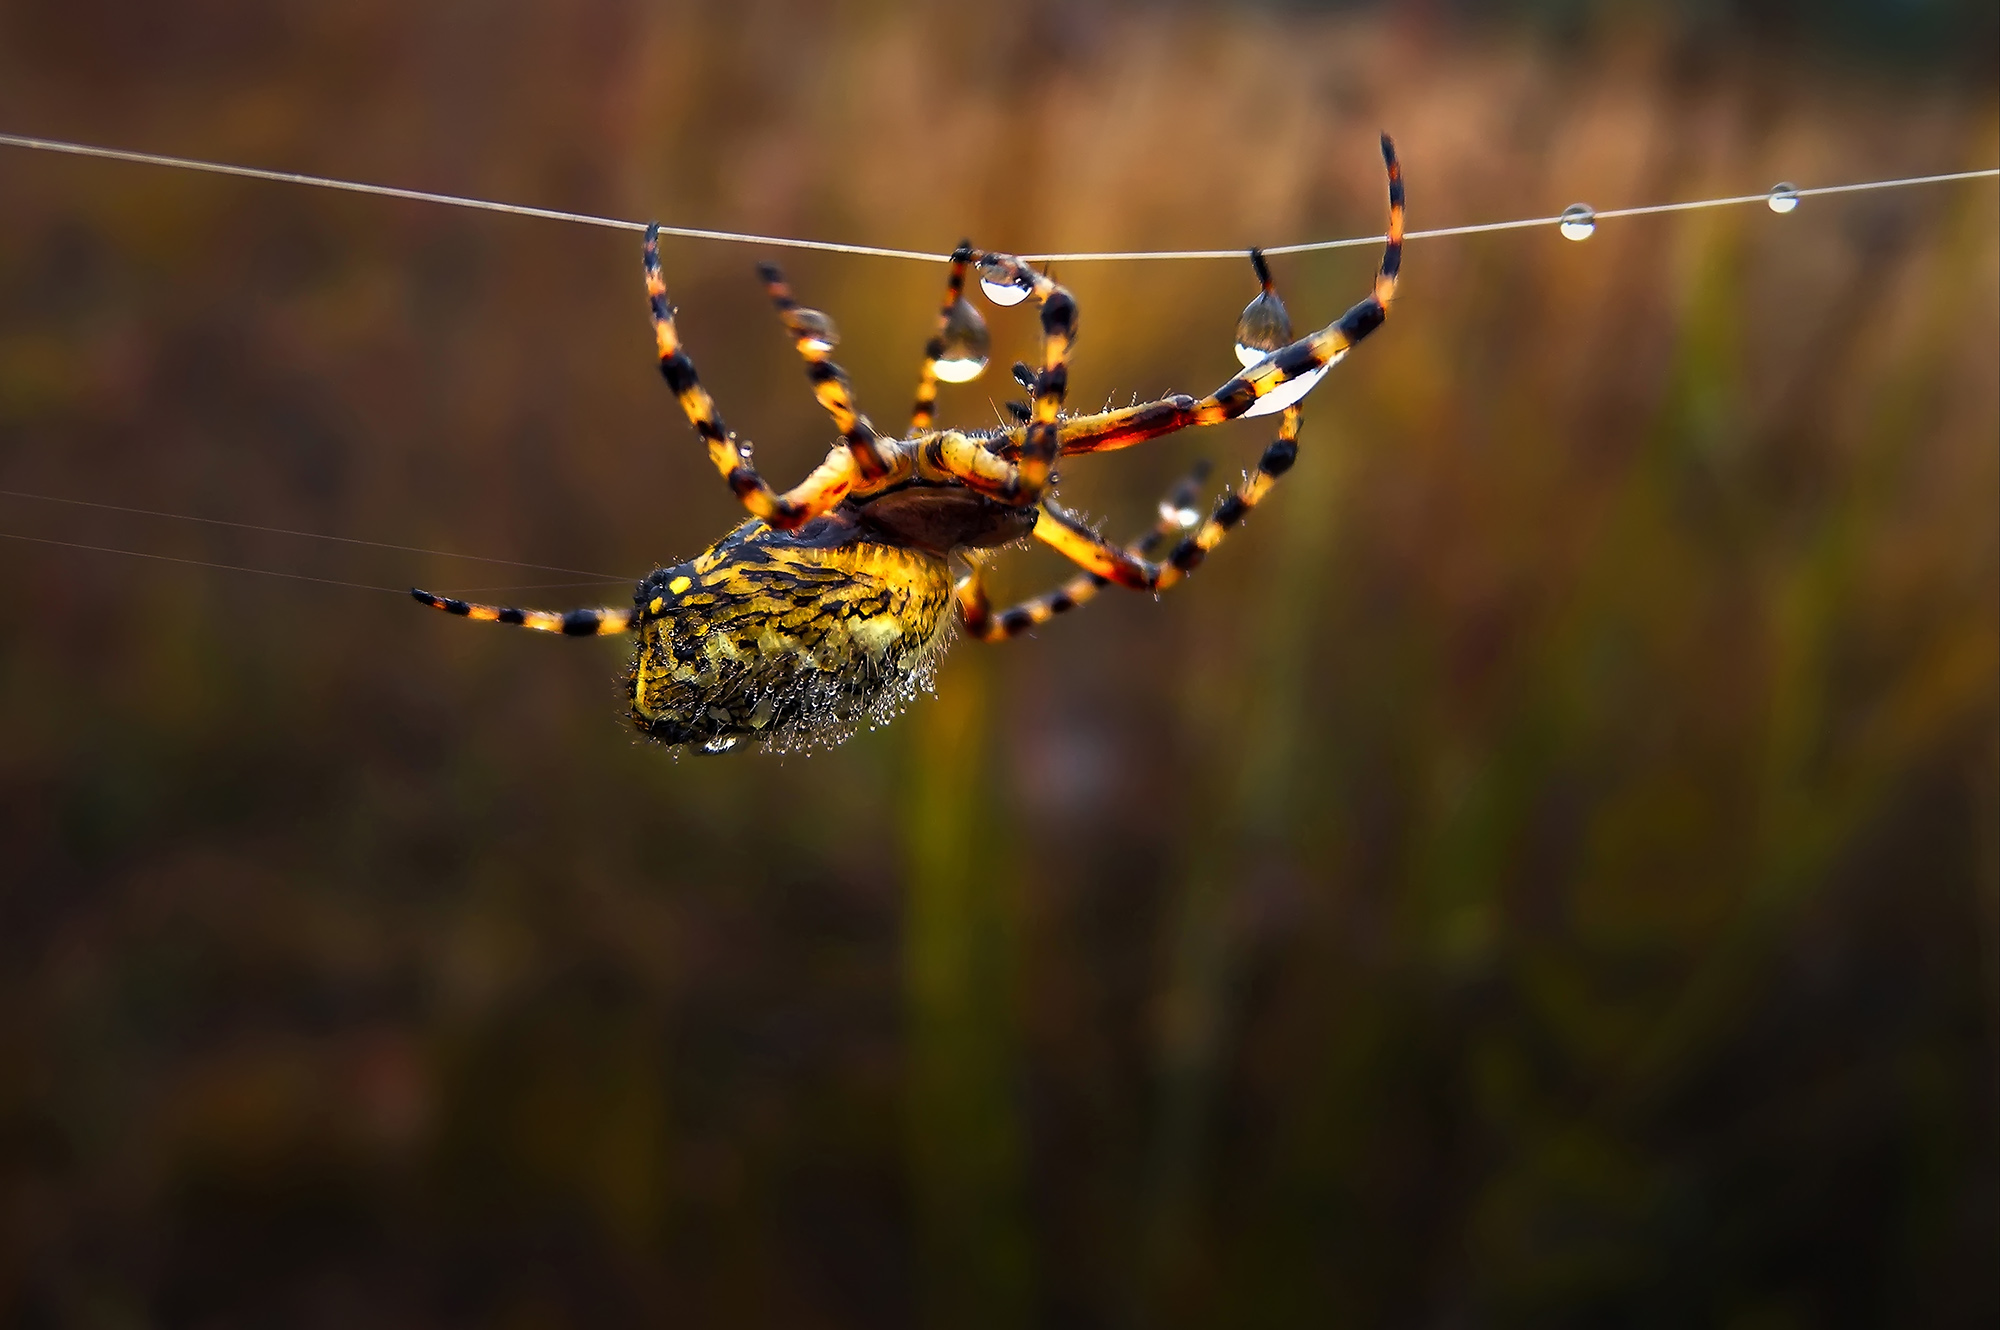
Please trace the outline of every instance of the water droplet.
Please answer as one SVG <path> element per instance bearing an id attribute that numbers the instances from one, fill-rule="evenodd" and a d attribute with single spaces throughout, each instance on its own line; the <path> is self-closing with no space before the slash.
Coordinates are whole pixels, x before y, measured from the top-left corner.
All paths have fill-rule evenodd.
<path id="1" fill-rule="evenodd" d="M 830 352 L 839 343 L 839 334 L 830 317 L 817 309 L 799 308 L 793 313 L 794 326 L 804 348 L 817 353 Z"/>
<path id="2" fill-rule="evenodd" d="M 1789 182 L 1781 182 L 1771 189 L 1767 197 L 1768 206 L 1774 213 L 1785 214 L 1792 212 L 1799 206 L 1800 198 L 1797 188 Z"/>
<path id="3" fill-rule="evenodd" d="M 1162 521 L 1172 524 L 1184 529 L 1194 526 L 1200 519 L 1200 513 L 1192 507 L 1177 507 L 1169 502 L 1161 502 L 1159 510 Z"/>
<path id="4" fill-rule="evenodd" d="M 979 266 L 979 284 L 987 299 L 997 306 L 1007 307 L 1019 304 L 1031 294 L 1031 288 L 1009 267 L 987 261 Z"/>
<path id="5" fill-rule="evenodd" d="M 1289 380 L 1257 400 L 1253 406 L 1244 413 L 1244 418 L 1263 416 L 1277 413 L 1298 402 L 1317 385 L 1332 367 L 1345 357 L 1346 351 L 1341 351 L 1327 364 Z"/>
<path id="6" fill-rule="evenodd" d="M 940 380 L 951 383 L 965 383 L 977 378 L 986 368 L 990 350 L 990 334 L 984 319 L 970 302 L 961 297 L 947 311 L 941 339 L 942 347 L 934 367 L 935 374 Z"/>
<path id="7" fill-rule="evenodd" d="M 1560 216 L 1560 231 L 1564 238 L 1579 242 L 1590 238 L 1595 231 L 1596 215 L 1590 205 L 1579 203 L 1566 208 Z"/>
<path id="8" fill-rule="evenodd" d="M 1235 334 L 1235 353 L 1244 367 L 1256 364 L 1268 355 L 1290 343 L 1292 336 L 1291 322 L 1281 299 L 1272 290 L 1261 291 L 1243 310 Z"/>

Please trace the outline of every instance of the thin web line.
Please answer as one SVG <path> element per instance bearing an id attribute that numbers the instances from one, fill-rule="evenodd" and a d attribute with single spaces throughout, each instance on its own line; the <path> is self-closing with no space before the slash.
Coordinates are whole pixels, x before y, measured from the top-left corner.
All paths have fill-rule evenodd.
<path id="1" fill-rule="evenodd" d="M 9 134 L 0 134 L 0 146 L 148 165 L 305 186 L 635 232 L 645 230 L 647 223 L 475 198 Z M 948 261 L 948 254 L 699 228 L 661 226 L 660 233 L 685 238 L 939 263 Z M 1040 253 L 1020 256 L 1034 262 L 1140 261 L 1241 259 L 1244 247 L 1225 249 Z M 1804 198 L 1997 177 L 2000 168 L 1984 169 L 1796 189 L 1797 197 Z M 1595 211 L 1595 219 L 1602 220 L 1767 202 L 1769 194 L 1744 195 Z M 1549 216 L 1406 232 L 1405 241 L 1469 235 L 1557 225 L 1561 217 Z M 1267 255 L 1307 253 L 1382 243 L 1380 234 L 1264 248 Z"/>
<path id="2" fill-rule="evenodd" d="M 572 574 L 600 579 L 604 582 L 634 582 L 640 579 L 600 572 L 414 547 L 391 543 L 295 530 L 55 496 L 0 489 L 0 496 L 91 508 L 114 512 L 185 521 L 279 535 L 336 542 L 345 544 L 541 571 Z"/>
<path id="3" fill-rule="evenodd" d="M 204 568 L 238 572 L 407 596 L 408 590 L 320 577 L 263 568 L 229 564 L 109 547 L 104 547 L 8 532 L 0 532 L 0 538 L 84 551 L 113 554 Z"/>
<path id="4" fill-rule="evenodd" d="M 454 593 L 459 597 L 477 594 L 487 594 L 605 586 L 628 586 L 640 579 L 619 579 L 615 581 L 611 580 L 542 584 L 469 587 L 457 587 Z"/>

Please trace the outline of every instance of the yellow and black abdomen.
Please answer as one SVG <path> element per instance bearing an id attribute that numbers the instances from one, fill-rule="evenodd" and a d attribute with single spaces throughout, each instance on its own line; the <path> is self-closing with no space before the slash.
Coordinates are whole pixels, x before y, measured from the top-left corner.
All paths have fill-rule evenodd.
<path id="1" fill-rule="evenodd" d="M 637 652 L 631 679 L 633 723 L 656 740 L 718 752 L 752 739 L 782 749 L 838 741 L 863 721 L 885 722 L 928 680 L 935 658 L 949 637 L 952 590 L 949 564 L 937 554 L 860 539 L 852 523 L 824 520 L 789 534 L 749 521 L 695 560 L 651 573 L 638 592 Z"/>

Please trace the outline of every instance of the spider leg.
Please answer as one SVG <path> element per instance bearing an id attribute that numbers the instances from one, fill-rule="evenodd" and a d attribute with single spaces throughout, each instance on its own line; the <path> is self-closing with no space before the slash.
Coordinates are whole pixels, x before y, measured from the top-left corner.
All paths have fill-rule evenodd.
<path id="1" fill-rule="evenodd" d="M 751 514 L 776 528 L 793 529 L 834 508 L 847 494 L 854 483 L 855 461 L 847 445 L 836 446 L 821 465 L 799 486 L 780 494 L 756 471 L 750 442 L 735 435 L 724 424 L 712 398 L 701 385 L 693 363 L 681 348 L 670 301 L 661 271 L 658 252 L 658 224 L 648 228 L 644 251 L 644 269 L 656 337 L 660 372 L 706 445 L 711 461 Z"/>
<path id="2" fill-rule="evenodd" d="M 969 241 L 962 241 L 951 257 L 946 290 L 938 317 L 936 330 L 926 346 L 912 413 L 910 433 L 914 435 L 930 430 L 934 426 L 938 379 L 935 367 L 944 350 L 944 334 L 949 313 L 962 296 L 966 273 L 973 254 Z"/>
<path id="3" fill-rule="evenodd" d="M 1302 396 L 1322 374 L 1385 320 L 1397 286 L 1404 231 L 1404 187 L 1392 140 L 1385 133 L 1382 146 L 1388 181 L 1389 217 L 1385 249 L 1371 293 L 1328 326 L 1298 340 L 1241 372 L 1202 400 L 1181 394 L 1111 412 L 1070 418 L 1060 426 L 1060 452 L 1065 455 L 1101 452 L 1127 447 L 1192 426 L 1212 425 L 1250 413 L 1259 401 L 1293 384 L 1286 405 Z M 1003 454 L 1027 456 L 1028 431 L 1017 427 L 994 440 Z M 1268 405 L 1258 415 L 1276 409 Z"/>
<path id="4" fill-rule="evenodd" d="M 1045 497 L 1039 505 L 1033 536 L 1065 556 L 1096 577 L 1138 590 L 1151 590 L 1158 584 L 1163 568 L 1132 549 L 1098 535 L 1081 520 L 1060 507 L 1050 498 Z"/>
<path id="5" fill-rule="evenodd" d="M 1067 359 L 1076 334 L 1077 308 L 1068 290 L 1020 260 L 1009 256 L 974 253 L 984 271 L 1027 288 L 1038 302 L 1043 336 L 1043 367 L 1033 375 L 1032 400 L 1028 421 L 1012 433 L 1020 437 L 1007 458 L 987 447 L 992 435 L 968 436 L 949 431 L 933 436 L 926 445 L 923 461 L 932 471 L 955 477 L 979 492 L 1009 504 L 1026 507 L 1037 502 L 1046 488 L 1059 447 L 1058 420 L 1067 389 Z"/>
<path id="6" fill-rule="evenodd" d="M 1080 573 L 1055 589 L 1019 602 L 995 615 L 984 590 L 982 567 L 968 556 L 969 572 L 958 580 L 954 587 L 962 623 L 971 635 L 990 642 L 1008 639 L 1092 600 L 1109 583 L 1109 579 L 1092 572 Z M 1161 501 L 1159 519 L 1128 548 L 1141 558 L 1151 558 L 1168 538 L 1185 530 L 1181 515 L 1195 503 L 1210 466 L 1202 461 Z"/>
<path id="7" fill-rule="evenodd" d="M 1296 459 L 1301 408 L 1295 404 L 1284 409 L 1276 437 L 1261 456 L 1255 470 L 1239 490 L 1225 491 L 1207 519 L 1194 531 L 1184 536 L 1162 564 L 1154 589 L 1163 590 L 1174 585 L 1195 568 L 1268 494 L 1279 478 L 1291 468 Z"/>
<path id="8" fill-rule="evenodd" d="M 853 457 L 855 469 L 863 484 L 886 475 L 890 465 L 882 456 L 877 435 L 869 421 L 855 409 L 848 376 L 830 357 L 833 341 L 823 315 L 800 308 L 779 267 L 765 262 L 757 268 L 772 301 L 804 361 L 817 399 L 832 419 Z"/>
<path id="9" fill-rule="evenodd" d="M 1093 598 L 1103 587 L 1115 583 L 1136 589 L 1162 591 L 1174 586 L 1193 570 L 1264 497 L 1295 461 L 1301 409 L 1295 404 L 1284 409 L 1277 438 L 1265 451 L 1252 475 L 1240 491 L 1225 491 L 1206 521 L 1181 539 L 1163 562 L 1154 563 L 1150 557 L 1168 533 L 1169 514 L 1193 502 L 1193 480 L 1163 506 L 1161 522 L 1146 538 L 1127 547 L 1106 541 L 1045 499 L 1033 534 L 1087 570 L 1054 591 L 1021 603 L 996 615 L 987 604 L 978 564 L 954 586 L 962 621 L 970 633 L 988 642 L 1013 637 Z"/>
<path id="10" fill-rule="evenodd" d="M 1118 546 L 1104 540 L 1050 502 L 1043 502 L 1033 534 L 1099 578 L 1138 590 L 1166 590 L 1181 581 L 1258 505 L 1296 460 L 1301 409 L 1295 405 L 1284 409 L 1277 436 L 1261 456 L 1254 472 L 1240 490 L 1225 491 L 1208 518 L 1194 531 L 1184 536 L 1161 563 L 1150 562 L 1142 548 Z"/>
<path id="11" fill-rule="evenodd" d="M 412 588 L 411 595 L 419 602 L 444 612 L 478 621 L 490 621 L 571 636 L 604 636 L 628 632 L 637 614 L 630 608 L 579 609 L 559 613 L 470 603 Z"/>

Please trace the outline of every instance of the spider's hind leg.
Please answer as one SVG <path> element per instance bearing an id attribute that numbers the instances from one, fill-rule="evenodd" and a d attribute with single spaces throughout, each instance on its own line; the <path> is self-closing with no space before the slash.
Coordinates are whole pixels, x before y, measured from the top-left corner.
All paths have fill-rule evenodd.
<path id="1" fill-rule="evenodd" d="M 807 364 L 807 371 L 816 396 L 847 444 L 860 479 L 865 482 L 880 478 L 890 469 L 882 454 L 877 435 L 869 421 L 855 409 L 849 380 L 840 366 L 829 358 L 835 341 L 830 322 L 824 314 L 800 307 L 778 266 L 764 262 L 757 270 L 798 352 Z"/>
<path id="2" fill-rule="evenodd" d="M 656 223 L 647 230 L 644 252 L 644 270 L 661 374 L 705 444 L 712 463 L 749 512 L 777 529 L 794 529 L 837 506 L 853 486 L 855 462 L 849 449 L 839 445 L 803 483 L 786 492 L 775 491 L 755 468 L 751 442 L 734 434 L 724 423 L 713 399 L 701 384 L 693 363 L 682 349 L 658 256 L 658 227 Z"/>
<path id="3" fill-rule="evenodd" d="M 598 636 L 615 635 L 629 631 L 636 615 L 631 608 L 595 608 L 556 612 L 522 609 L 471 603 L 412 588 L 411 594 L 418 602 L 447 613 L 477 621 L 488 621 L 570 636 Z"/>

